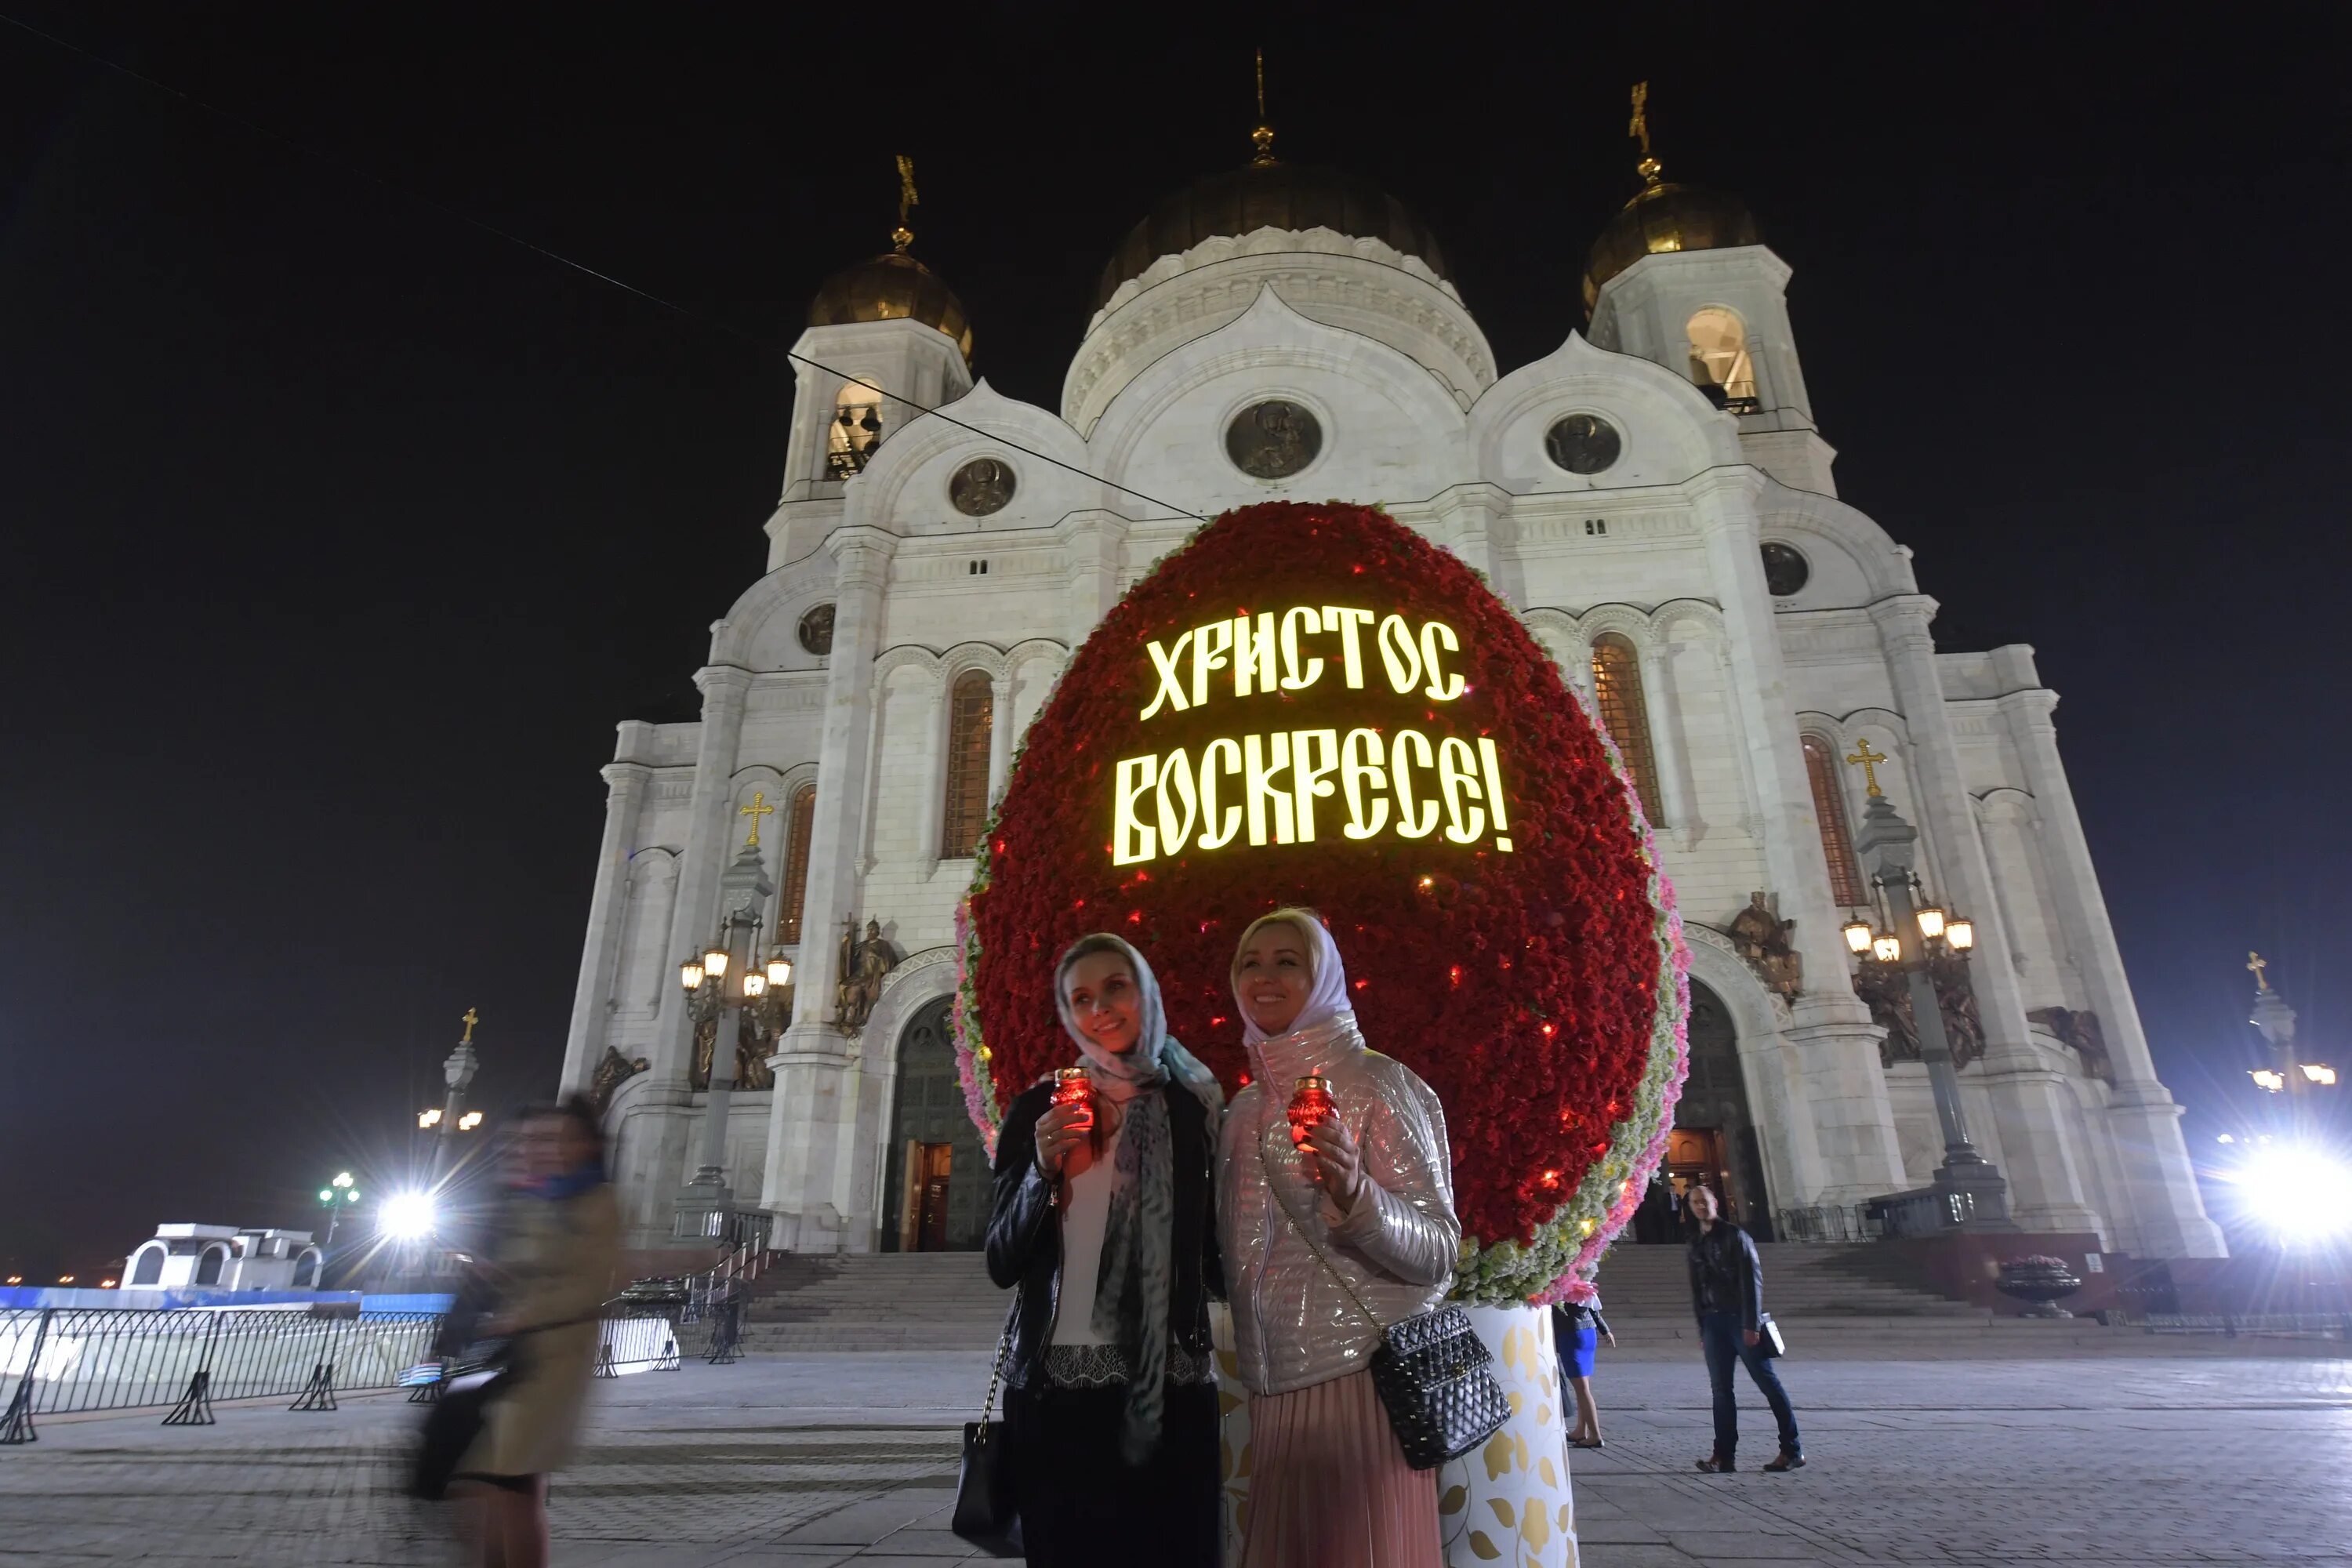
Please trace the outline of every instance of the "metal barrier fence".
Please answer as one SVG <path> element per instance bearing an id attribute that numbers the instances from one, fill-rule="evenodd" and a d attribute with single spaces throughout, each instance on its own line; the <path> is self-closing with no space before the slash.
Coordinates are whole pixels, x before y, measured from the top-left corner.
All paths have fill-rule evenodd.
<path id="1" fill-rule="evenodd" d="M 437 1313 L 377 1312 L 329 1316 L 296 1309 L 176 1309 L 49 1308 L 0 1311 L 0 1391 L 9 1391 L 0 1419 L 0 1445 L 32 1441 L 35 1415 L 173 1405 L 168 1424 L 210 1424 L 212 1401 L 299 1394 L 296 1409 L 333 1409 L 335 1393 L 394 1388 L 404 1370 L 425 1359 L 440 1325 Z"/>
<path id="2" fill-rule="evenodd" d="M 57 1308 L 0 1311 L 0 1447 L 37 1441 L 36 1415 L 171 1406 L 164 1425 L 212 1425 L 214 1401 L 293 1396 L 295 1410 L 333 1410 L 338 1394 L 411 1388 L 414 1402 L 428 1402 L 441 1392 L 428 1360 L 444 1320 L 430 1312 L 368 1312 L 325 1315 L 300 1309 L 173 1309 Z M 604 1379 L 635 1372 L 679 1370 L 686 1356 L 721 1365 L 739 1359 L 740 1302 L 726 1299 L 690 1311 L 677 1308 L 607 1315 L 602 1321 L 594 1374 Z"/>

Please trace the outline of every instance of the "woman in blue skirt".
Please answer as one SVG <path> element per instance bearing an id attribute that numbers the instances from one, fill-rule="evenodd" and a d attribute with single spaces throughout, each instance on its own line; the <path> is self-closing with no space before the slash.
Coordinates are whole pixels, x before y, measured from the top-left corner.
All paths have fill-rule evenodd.
<path id="1" fill-rule="evenodd" d="M 1561 1373 L 1573 1394 L 1578 1412 L 1576 1423 L 1569 1439 L 1570 1447 L 1587 1449 L 1605 1447 L 1600 1430 L 1597 1407 L 1591 1386 L 1597 1345 L 1603 1339 L 1613 1350 L 1615 1340 L 1602 1315 L 1601 1300 L 1596 1293 L 1582 1302 L 1560 1302 L 1555 1309 L 1554 1326 L 1556 1348 Z"/>

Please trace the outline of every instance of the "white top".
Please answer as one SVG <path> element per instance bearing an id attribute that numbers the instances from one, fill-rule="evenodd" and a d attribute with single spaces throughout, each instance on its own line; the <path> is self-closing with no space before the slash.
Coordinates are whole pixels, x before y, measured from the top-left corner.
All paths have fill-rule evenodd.
<path id="1" fill-rule="evenodd" d="M 1068 1201 L 1061 1215 L 1062 1278 L 1052 1343 L 1057 1345 L 1090 1345 L 1113 1342 L 1091 1326 L 1118 1149 L 1126 1125 L 1123 1116 L 1094 1161 L 1069 1184 Z M 1112 1092 L 1097 1088 L 1098 1096 Z"/>

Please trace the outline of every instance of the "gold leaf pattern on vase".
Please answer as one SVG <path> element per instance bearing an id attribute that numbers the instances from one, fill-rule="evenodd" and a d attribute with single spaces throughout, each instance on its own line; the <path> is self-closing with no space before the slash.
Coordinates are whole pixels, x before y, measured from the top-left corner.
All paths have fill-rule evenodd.
<path id="1" fill-rule="evenodd" d="M 1498 1560 L 1501 1556 L 1501 1552 L 1483 1531 L 1474 1530 L 1469 1532 L 1468 1540 L 1473 1551 L 1483 1560 Z"/>

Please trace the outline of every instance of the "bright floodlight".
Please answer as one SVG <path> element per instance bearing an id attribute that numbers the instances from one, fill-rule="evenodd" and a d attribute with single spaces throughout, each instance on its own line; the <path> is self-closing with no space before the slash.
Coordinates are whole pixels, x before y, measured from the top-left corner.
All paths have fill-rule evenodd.
<path id="1" fill-rule="evenodd" d="M 436 1222 L 436 1205 L 430 1194 L 419 1192 L 398 1193 L 383 1201 L 379 1213 L 379 1226 L 385 1235 L 403 1240 L 419 1239 L 432 1234 Z"/>
<path id="2" fill-rule="evenodd" d="M 2280 1092 L 2285 1089 L 2286 1080 L 2284 1075 L 2273 1069 L 2251 1069 L 2249 1075 L 2252 1081 L 2260 1087 L 2271 1092 Z"/>
<path id="3" fill-rule="evenodd" d="M 2305 1142 L 2257 1146 L 2231 1177 L 2246 1215 L 2272 1229 L 2282 1243 L 2290 1246 L 2322 1245 L 2352 1233 L 2352 1165 L 2330 1151 Z"/>

